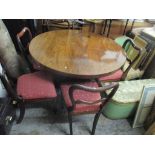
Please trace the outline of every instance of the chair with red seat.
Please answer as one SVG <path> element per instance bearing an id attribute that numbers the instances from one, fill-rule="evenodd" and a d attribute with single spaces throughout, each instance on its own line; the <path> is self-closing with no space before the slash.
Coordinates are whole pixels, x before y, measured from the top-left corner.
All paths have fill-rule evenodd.
<path id="1" fill-rule="evenodd" d="M 124 42 L 123 47 L 124 50 L 128 44 L 129 45 L 133 47 L 137 53 L 132 60 L 127 56 L 127 60 L 123 67 L 115 72 L 107 76 L 101 77 L 98 79 L 96 80 L 105 82 L 114 81 L 125 80 L 125 79 L 129 72 L 130 70 L 131 72 L 132 68 L 137 60 L 138 60 L 141 54 L 141 49 L 135 45 L 133 41 L 129 39 L 128 39 Z"/>
<path id="2" fill-rule="evenodd" d="M 29 46 L 30 42 L 32 39 L 32 34 L 29 28 L 28 27 L 24 27 L 16 36 L 18 45 L 21 53 L 21 56 L 25 59 L 29 66 L 31 70 L 40 70 L 41 68 L 41 67 L 38 63 L 34 61 L 29 52 Z"/>
<path id="3" fill-rule="evenodd" d="M 92 131 L 91 134 L 95 134 L 95 131 L 98 120 L 102 112 L 104 105 L 108 103 L 108 102 L 112 97 L 115 93 L 118 88 L 118 84 L 116 83 L 112 83 L 106 86 L 102 87 L 98 87 L 98 84 L 95 82 L 84 82 L 86 83 L 74 84 L 63 84 L 59 87 L 61 87 L 61 90 L 64 100 L 65 101 L 68 114 L 68 118 L 70 130 L 70 134 L 73 134 L 72 125 L 72 115 L 83 114 L 91 113 L 95 113 L 95 114 Z M 101 98 L 100 93 L 110 89 L 112 89 L 110 94 L 108 94 L 105 98 Z"/>
<path id="4" fill-rule="evenodd" d="M 16 104 L 18 108 L 19 106 L 20 111 L 20 115 L 17 121 L 17 123 L 19 123 L 23 120 L 25 112 L 25 105 L 26 103 L 37 102 L 41 102 L 41 101 L 45 102 L 49 101 L 53 101 L 57 96 L 56 90 L 54 84 L 51 79 L 51 78 L 46 75 L 46 73 L 38 71 L 39 72 L 25 74 L 21 75 L 17 80 L 17 85 L 15 86 L 8 78 L 8 73 L 5 66 L 1 60 L 1 64 L 3 68 L 3 72 L 4 73 L 0 74 L 0 78 L 6 90 L 7 90 L 8 94 L 12 99 L 14 104 Z"/>

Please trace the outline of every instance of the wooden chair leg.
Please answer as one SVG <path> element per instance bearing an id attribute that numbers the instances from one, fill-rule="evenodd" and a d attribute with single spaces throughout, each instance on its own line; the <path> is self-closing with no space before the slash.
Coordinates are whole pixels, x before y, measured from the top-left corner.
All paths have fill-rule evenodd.
<path id="1" fill-rule="evenodd" d="M 104 28 L 101 29 L 103 29 L 101 33 L 101 34 L 105 34 L 105 32 L 107 25 L 107 18 L 104 23 Z"/>
<path id="2" fill-rule="evenodd" d="M 110 18 L 109 23 L 107 35 L 107 37 L 109 37 L 111 26 L 112 22 L 112 18 L 111 20 Z"/>
<path id="3" fill-rule="evenodd" d="M 19 117 L 16 122 L 17 124 L 21 123 L 24 117 L 25 113 L 25 105 L 23 103 L 19 103 L 19 107 L 20 113 Z"/>
<path id="4" fill-rule="evenodd" d="M 93 126 L 91 135 L 94 135 L 95 133 L 96 128 L 99 118 L 101 114 L 101 111 L 100 111 L 97 113 L 96 114 L 94 118 Z"/>
<path id="5" fill-rule="evenodd" d="M 73 135 L 72 124 L 72 116 L 68 111 L 68 118 L 70 131 L 70 135 Z"/>

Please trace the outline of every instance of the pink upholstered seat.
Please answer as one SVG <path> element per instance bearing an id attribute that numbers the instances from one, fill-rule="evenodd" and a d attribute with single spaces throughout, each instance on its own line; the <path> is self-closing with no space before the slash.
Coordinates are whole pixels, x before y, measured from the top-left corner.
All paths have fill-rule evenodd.
<path id="1" fill-rule="evenodd" d="M 90 102 L 95 101 L 101 99 L 100 93 L 88 92 L 89 91 L 79 90 L 75 90 L 73 96 L 74 94 L 74 98 L 75 100 L 79 99 L 77 100 L 82 100 Z M 98 111 L 100 107 L 101 103 L 96 103 L 98 104 L 90 104 L 92 105 L 84 104 L 76 104 L 76 106 L 73 112 L 74 113 L 82 113 Z M 72 104 L 69 96 L 69 89 L 71 85 L 72 84 L 62 84 L 61 86 L 61 90 L 67 107 L 71 107 Z M 81 85 L 83 85 L 91 87 L 96 87 L 96 88 L 98 87 L 97 83 L 93 82 L 89 82 L 85 83 L 81 83 Z"/>
<path id="2" fill-rule="evenodd" d="M 37 72 L 33 73 L 25 74 L 19 77 L 17 83 L 17 94 L 20 96 L 22 96 L 22 98 L 27 100 L 34 99 L 48 99 L 53 98 L 57 96 L 56 93 L 55 87 L 50 78 L 46 76 L 45 75 L 43 72 Z"/>
<path id="3" fill-rule="evenodd" d="M 117 71 L 110 75 L 101 77 L 101 78 L 98 79 L 101 81 L 116 81 L 120 80 L 123 74 L 123 71 L 121 69 Z"/>

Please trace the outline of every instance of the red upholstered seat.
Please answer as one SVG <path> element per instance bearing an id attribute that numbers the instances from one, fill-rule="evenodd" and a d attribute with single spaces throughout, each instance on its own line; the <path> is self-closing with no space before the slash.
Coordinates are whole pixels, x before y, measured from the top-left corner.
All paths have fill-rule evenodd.
<path id="1" fill-rule="evenodd" d="M 37 72 L 33 73 L 25 74 L 19 77 L 17 83 L 17 93 L 18 95 L 24 97 L 22 98 L 28 100 L 31 99 L 48 99 L 53 98 L 57 96 L 56 93 L 55 87 L 50 78 L 46 76 L 43 72 Z"/>
<path id="2" fill-rule="evenodd" d="M 121 69 L 117 71 L 110 75 L 101 77 L 101 78 L 98 79 L 101 81 L 116 81 L 120 80 L 123 74 L 123 71 Z"/>
<path id="3" fill-rule="evenodd" d="M 74 98 L 75 100 L 79 99 L 77 100 L 82 100 L 90 102 L 95 101 L 101 99 L 100 93 L 97 92 L 97 93 L 85 91 L 83 90 L 75 90 L 73 96 L 74 94 Z M 76 104 L 76 106 L 73 112 L 74 113 L 81 113 L 97 111 L 99 110 L 101 103 L 96 103 L 98 104 L 90 104 L 92 105 L 84 104 Z M 67 107 L 71 107 L 72 104 L 69 96 L 69 89 L 71 85 L 72 84 L 62 84 L 61 86 L 61 90 Z M 83 85 L 91 87 L 96 87 L 96 88 L 98 87 L 97 83 L 93 82 L 89 82 L 85 83 L 81 83 L 81 85 Z"/>

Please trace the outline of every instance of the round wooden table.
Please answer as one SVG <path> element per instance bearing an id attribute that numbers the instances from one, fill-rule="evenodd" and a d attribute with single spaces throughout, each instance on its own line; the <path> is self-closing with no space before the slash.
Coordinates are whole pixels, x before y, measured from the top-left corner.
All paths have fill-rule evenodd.
<path id="1" fill-rule="evenodd" d="M 126 57 L 125 53 L 121 47 L 115 43 L 112 39 L 103 37 L 103 36 L 95 34 L 88 34 L 88 32 L 83 32 L 79 30 L 55 30 L 57 31 L 52 31 L 41 34 L 32 39 L 29 48 L 30 53 L 33 58 L 44 67 L 57 74 L 63 76 L 75 78 L 86 79 L 91 79 L 107 75 L 121 68 L 126 61 Z"/>

